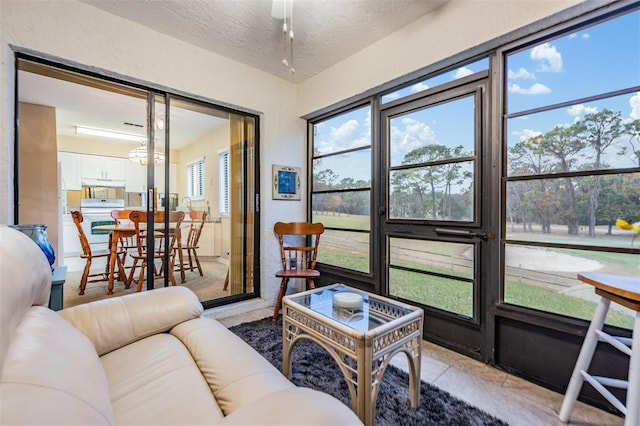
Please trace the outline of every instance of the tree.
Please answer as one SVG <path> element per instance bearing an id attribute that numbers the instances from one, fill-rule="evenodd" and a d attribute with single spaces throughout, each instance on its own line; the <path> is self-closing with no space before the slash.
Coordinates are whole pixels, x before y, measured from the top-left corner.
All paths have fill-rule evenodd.
<path id="1" fill-rule="evenodd" d="M 624 125 L 624 133 L 630 136 L 628 142 L 631 148 L 631 152 L 636 162 L 636 165 L 640 167 L 640 119 L 636 119 Z M 619 152 L 619 155 L 626 155 L 627 151 L 628 151 L 626 147 Z"/>
<path id="2" fill-rule="evenodd" d="M 536 139 L 535 143 L 539 144 L 542 152 L 553 157 L 557 160 L 554 165 L 555 172 L 568 172 L 575 168 L 578 158 L 583 151 L 586 145 L 582 137 L 585 127 L 584 123 L 578 122 L 569 127 L 558 126 L 546 133 L 541 137 Z M 564 184 L 565 195 L 562 201 L 563 206 L 562 220 L 567 226 L 568 235 L 577 235 L 579 228 L 575 206 L 576 202 L 575 197 L 574 188 L 571 177 L 564 177 L 565 185 Z"/>
<path id="3" fill-rule="evenodd" d="M 586 114 L 583 121 L 585 126 L 585 141 L 590 148 L 594 151 L 594 161 L 593 165 L 596 170 L 603 168 L 602 157 L 606 151 L 622 133 L 622 120 L 621 113 L 605 109 L 603 111 L 591 114 Z M 590 196 L 589 215 L 589 236 L 595 238 L 596 215 L 597 211 L 599 194 L 601 185 L 600 176 L 596 175 L 594 178 L 594 185 Z"/>

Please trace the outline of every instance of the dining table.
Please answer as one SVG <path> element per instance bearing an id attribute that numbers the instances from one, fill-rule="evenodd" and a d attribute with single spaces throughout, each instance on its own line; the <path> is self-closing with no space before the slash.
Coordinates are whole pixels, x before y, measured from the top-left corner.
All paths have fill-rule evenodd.
<path id="1" fill-rule="evenodd" d="M 109 270 L 107 294 L 109 295 L 113 294 L 113 290 L 115 278 L 115 269 L 118 250 L 118 246 L 120 239 L 130 237 L 136 234 L 136 230 L 135 225 L 131 222 L 121 222 L 117 224 L 111 224 L 99 225 L 92 228 L 93 230 L 109 232 L 109 245 L 110 249 L 109 264 Z M 177 239 L 177 245 L 180 267 L 181 282 L 185 283 L 185 272 L 183 266 L 183 258 L 181 236 L 179 235 Z M 154 231 L 164 233 L 165 231 L 165 223 L 154 223 Z M 177 228 L 176 223 L 170 222 L 168 230 L 170 235 L 177 231 L 179 232 L 181 228 Z M 145 232 L 148 225 L 141 223 L 139 228 Z"/>

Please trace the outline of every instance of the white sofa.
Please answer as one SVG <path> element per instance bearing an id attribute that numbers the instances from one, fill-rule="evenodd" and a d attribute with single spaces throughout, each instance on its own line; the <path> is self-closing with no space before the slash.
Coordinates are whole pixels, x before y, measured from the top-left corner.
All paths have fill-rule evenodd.
<path id="1" fill-rule="evenodd" d="M 184 287 L 172 287 L 99 301 L 56 312 L 47 308 L 51 283 L 51 274 L 48 262 L 36 244 L 23 234 L 6 226 L 0 226 L 0 424 L 53 425 L 298 425 L 352 425 L 361 423 L 348 407 L 330 395 L 295 386 L 254 350 L 214 319 L 200 317 L 203 309 L 195 294 Z"/>

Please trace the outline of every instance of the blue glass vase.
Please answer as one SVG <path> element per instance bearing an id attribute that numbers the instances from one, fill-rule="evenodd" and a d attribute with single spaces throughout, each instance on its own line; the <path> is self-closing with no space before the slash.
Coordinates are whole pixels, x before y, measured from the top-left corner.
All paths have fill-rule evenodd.
<path id="1" fill-rule="evenodd" d="M 41 224 L 21 224 L 17 225 L 10 225 L 10 227 L 20 231 L 32 239 L 39 247 L 45 255 L 50 265 L 52 272 L 53 268 L 52 266 L 55 260 L 55 253 L 53 248 L 48 240 L 46 229 L 47 229 L 47 225 Z"/>

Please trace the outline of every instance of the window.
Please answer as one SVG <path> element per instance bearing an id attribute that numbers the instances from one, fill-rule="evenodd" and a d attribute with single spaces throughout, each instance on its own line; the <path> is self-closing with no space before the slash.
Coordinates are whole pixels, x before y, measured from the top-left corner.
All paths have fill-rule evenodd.
<path id="1" fill-rule="evenodd" d="M 229 151 L 225 150 L 219 154 L 219 209 L 220 215 L 229 215 Z"/>
<path id="2" fill-rule="evenodd" d="M 188 190 L 188 196 L 192 199 L 204 198 L 205 166 L 205 160 L 206 159 L 202 158 L 187 164 Z"/>
<path id="3" fill-rule="evenodd" d="M 475 73 L 488 69 L 489 65 L 488 57 L 461 66 L 451 71 L 448 71 L 407 86 L 401 89 L 395 89 L 389 93 L 381 95 L 381 103 L 383 104 L 397 100 L 426 90 L 439 85 L 462 78 Z"/>
<path id="4" fill-rule="evenodd" d="M 591 318 L 596 304 L 586 299 L 594 292 L 592 288 L 585 289 L 576 278 L 577 272 L 592 271 L 637 277 L 639 248 L 633 245 L 634 232 L 619 226 L 621 220 L 632 223 L 640 220 L 640 57 L 640 38 L 629 35 L 638 34 L 639 10 L 593 26 L 580 28 L 554 39 L 537 40 L 526 48 L 506 56 L 507 94 L 504 136 L 506 147 L 505 191 L 506 195 L 504 289 L 504 302 L 586 319 Z M 607 318 L 608 323 L 631 328 L 633 320 L 628 312 L 615 310 Z"/>
<path id="5" fill-rule="evenodd" d="M 312 141 L 313 150 L 312 167 L 312 194 L 311 209 L 313 222 L 322 222 L 325 226 L 322 242 L 322 249 L 318 254 L 318 262 L 366 273 L 370 273 L 371 189 L 371 107 L 367 105 L 311 124 L 313 132 Z"/>

